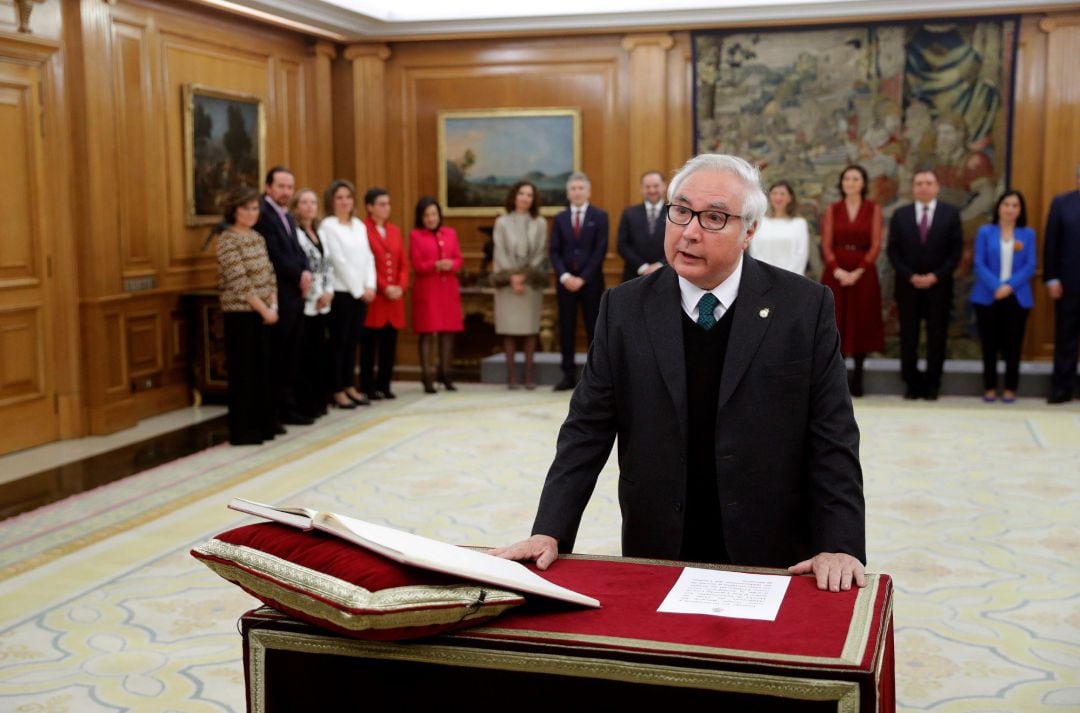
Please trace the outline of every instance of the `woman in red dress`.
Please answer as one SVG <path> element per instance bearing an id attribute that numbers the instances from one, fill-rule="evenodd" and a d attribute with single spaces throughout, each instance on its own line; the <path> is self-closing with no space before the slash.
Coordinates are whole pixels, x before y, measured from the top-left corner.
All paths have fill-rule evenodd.
<path id="1" fill-rule="evenodd" d="M 822 256 L 825 266 L 821 281 L 833 291 L 843 356 L 854 356 L 854 371 L 849 380 L 849 386 L 852 396 L 862 396 L 864 360 L 868 352 L 881 351 L 884 347 L 881 295 L 876 263 L 882 244 L 882 214 L 880 206 L 867 199 L 868 175 L 860 165 L 850 165 L 841 172 L 839 187 L 843 198 L 829 206 L 823 218 L 821 233 Z"/>
<path id="2" fill-rule="evenodd" d="M 439 352 L 438 380 L 449 391 L 457 390 L 451 380 L 451 364 L 454 333 L 463 331 L 463 322 L 458 275 L 463 263 L 461 251 L 455 230 L 442 224 L 441 208 L 434 198 L 427 196 L 420 198 L 415 211 L 415 227 L 410 234 L 410 259 L 415 274 L 412 308 L 413 329 L 419 336 L 419 349 L 424 393 L 435 393 L 432 370 L 434 341 L 438 336 Z"/>

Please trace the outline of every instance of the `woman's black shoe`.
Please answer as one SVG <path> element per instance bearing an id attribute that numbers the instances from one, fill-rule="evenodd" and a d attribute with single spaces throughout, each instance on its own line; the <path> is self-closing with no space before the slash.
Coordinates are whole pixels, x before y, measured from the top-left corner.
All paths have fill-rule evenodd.
<path id="1" fill-rule="evenodd" d="M 428 381 L 423 381 L 423 387 L 424 393 L 429 394 L 435 394 L 436 390 L 433 384 Z"/>
<path id="2" fill-rule="evenodd" d="M 444 387 L 447 391 L 458 391 L 457 387 L 451 382 L 447 380 L 443 380 L 442 383 Z"/>

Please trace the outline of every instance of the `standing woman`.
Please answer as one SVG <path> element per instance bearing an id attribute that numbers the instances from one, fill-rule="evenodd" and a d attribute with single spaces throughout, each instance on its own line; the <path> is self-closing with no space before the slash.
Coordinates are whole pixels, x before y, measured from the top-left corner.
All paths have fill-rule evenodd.
<path id="1" fill-rule="evenodd" d="M 365 194 L 366 218 L 364 222 L 375 263 L 377 286 L 374 300 L 368 308 L 361 340 L 361 390 L 374 400 L 385 398 L 392 399 L 396 396 L 390 389 L 396 358 L 397 333 L 405 326 L 404 294 L 408 286 L 409 266 L 400 229 L 389 221 L 391 210 L 390 196 L 386 190 L 372 187 Z M 378 374 L 376 379 L 375 371 L 376 357 L 378 362 Z"/>
<path id="2" fill-rule="evenodd" d="M 436 393 L 433 383 L 433 343 L 438 339 L 439 354 L 438 379 L 449 392 L 457 390 L 451 381 L 451 362 L 455 332 L 463 332 L 463 321 L 458 274 L 462 267 L 463 261 L 456 232 L 453 228 L 442 225 L 441 207 L 433 197 L 423 196 L 416 205 L 414 227 L 409 236 L 410 256 L 415 276 L 412 310 L 413 329 L 419 336 L 419 351 L 422 381 L 425 393 Z"/>
<path id="3" fill-rule="evenodd" d="M 769 208 L 765 217 L 755 233 L 749 247 L 750 255 L 754 258 L 801 275 L 805 273 L 809 251 L 809 234 L 806 219 L 796 215 L 796 205 L 793 187 L 786 181 L 779 181 L 771 185 L 768 194 Z"/>
<path id="4" fill-rule="evenodd" d="M 259 215 L 259 194 L 252 188 L 241 186 L 228 192 L 223 198 L 224 228 L 219 237 L 217 247 L 220 298 L 225 326 L 226 365 L 228 376 L 228 413 L 229 441 L 234 445 L 259 444 L 274 437 L 277 429 L 269 369 L 270 335 L 268 327 L 278 322 L 277 287 L 274 269 L 269 259 L 264 238 L 253 229 Z"/>
<path id="5" fill-rule="evenodd" d="M 305 322 L 301 347 L 296 399 L 298 409 L 307 417 L 315 418 L 326 413 L 327 400 L 333 389 L 330 378 L 329 335 L 329 314 L 334 294 L 333 268 L 328 249 L 318 235 L 319 219 L 318 196 L 314 190 L 306 188 L 298 192 L 290 207 L 297 226 L 297 239 L 308 261 L 312 277 L 311 286 L 306 296 L 303 310 Z"/>
<path id="6" fill-rule="evenodd" d="M 356 353 L 368 303 L 374 299 L 376 283 L 374 262 L 364 224 L 354 216 L 356 191 L 352 183 L 339 178 L 330 184 L 324 193 L 324 208 L 328 216 L 319 226 L 318 235 L 329 252 L 334 274 L 334 295 L 331 306 L 329 325 L 333 403 L 340 408 L 351 409 L 359 405 L 369 405 L 370 401 L 356 389 Z"/>
<path id="7" fill-rule="evenodd" d="M 881 351 L 884 347 L 880 286 L 876 266 L 882 243 L 882 214 L 880 206 L 867 199 L 868 177 L 865 169 L 857 165 L 850 165 L 842 171 L 839 184 L 842 199 L 829 206 L 822 220 L 822 255 L 825 266 L 821 281 L 834 293 L 837 323 L 841 338 L 841 350 L 844 357 L 853 356 L 855 368 L 848 385 L 852 396 L 862 396 L 864 362 L 867 352 Z"/>
<path id="8" fill-rule="evenodd" d="M 977 233 L 973 259 L 975 278 L 970 297 L 975 309 L 983 356 L 984 401 L 991 402 L 996 399 L 997 379 L 997 360 L 999 351 L 1006 363 L 1002 402 L 1013 403 L 1018 385 L 1020 355 L 1028 315 L 1033 303 L 1030 281 L 1034 275 L 1036 266 L 1034 229 L 1027 227 L 1026 204 L 1021 193 L 1015 190 L 1004 193 L 998 200 L 991 224 L 981 226 Z"/>
<path id="9" fill-rule="evenodd" d="M 509 189 L 505 204 L 506 214 L 497 219 L 494 228 L 494 243 L 492 283 L 496 288 L 494 304 L 496 333 L 502 336 L 506 358 L 508 388 L 518 388 L 515 360 L 516 338 L 523 337 L 524 367 L 524 382 L 527 389 L 535 389 L 533 363 L 539 330 L 543 296 L 542 291 L 550 279 L 544 267 L 548 252 L 546 220 L 539 216 L 540 198 L 534 184 L 520 180 Z"/>

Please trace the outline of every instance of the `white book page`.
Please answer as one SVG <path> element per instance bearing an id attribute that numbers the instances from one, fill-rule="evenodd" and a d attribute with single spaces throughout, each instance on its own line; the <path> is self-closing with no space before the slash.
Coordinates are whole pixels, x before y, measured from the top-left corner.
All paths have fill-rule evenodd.
<path id="1" fill-rule="evenodd" d="M 321 512 L 314 519 L 315 527 L 370 549 L 399 562 L 501 586 L 516 591 L 537 594 L 590 607 L 600 607 L 599 601 L 552 583 L 517 562 L 500 558 L 478 551 L 468 549 L 335 513 Z"/>
<path id="2" fill-rule="evenodd" d="M 701 614 L 734 618 L 774 621 L 783 600 L 791 578 L 783 575 L 767 575 L 694 568 L 686 567 L 657 611 L 671 613 Z"/>

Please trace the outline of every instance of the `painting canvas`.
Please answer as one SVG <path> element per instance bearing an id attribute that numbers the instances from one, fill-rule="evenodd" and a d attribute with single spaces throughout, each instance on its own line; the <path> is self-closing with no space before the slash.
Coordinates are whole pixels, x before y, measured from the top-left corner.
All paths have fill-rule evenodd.
<path id="1" fill-rule="evenodd" d="M 199 225 L 217 222 L 222 214 L 218 202 L 221 195 L 239 184 L 258 188 L 264 168 L 265 122 L 262 102 L 259 97 L 211 89 L 197 85 L 184 85 L 184 116 L 187 225 Z"/>
<path id="2" fill-rule="evenodd" d="M 840 26 L 796 31 L 748 31 L 694 34 L 695 132 L 697 150 L 734 153 L 760 166 L 765 184 L 785 179 L 795 187 L 799 212 L 811 223 L 813 235 L 824 209 L 840 197 L 837 184 L 841 169 L 850 162 L 862 165 L 870 175 L 870 197 L 882 206 L 886 224 L 894 209 L 909 202 L 911 177 L 916 167 L 934 168 L 942 186 L 939 199 L 960 207 L 964 223 L 965 251 L 958 275 L 949 344 L 951 357 L 967 358 L 979 355 L 972 312 L 966 301 L 971 286 L 971 250 L 977 226 L 986 222 L 1007 180 L 1016 29 L 1015 18 Z M 889 354 L 894 356 L 898 328 L 892 296 L 893 275 L 884 254 L 879 259 Z M 820 253 L 812 247 L 812 277 L 820 276 Z"/>
<path id="3" fill-rule="evenodd" d="M 481 216 L 502 214 L 508 189 L 518 180 L 528 180 L 535 184 L 540 192 L 544 213 L 550 215 L 560 212 L 565 204 L 565 184 L 569 175 L 580 167 L 580 112 L 572 108 L 490 110 L 439 113 L 439 197 L 447 215 Z"/>

